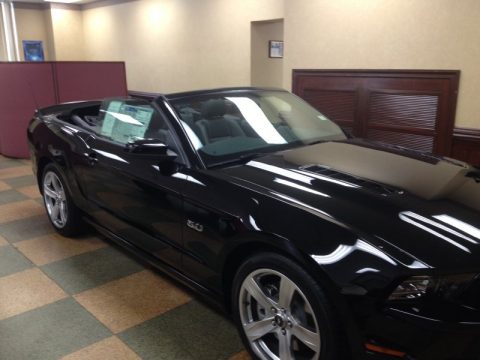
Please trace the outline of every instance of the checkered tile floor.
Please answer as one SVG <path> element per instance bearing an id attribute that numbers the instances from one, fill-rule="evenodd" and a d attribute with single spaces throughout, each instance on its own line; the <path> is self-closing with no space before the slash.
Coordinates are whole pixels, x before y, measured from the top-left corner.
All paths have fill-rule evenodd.
<path id="1" fill-rule="evenodd" d="M 242 360 L 249 359 L 234 328 L 230 322 L 194 298 L 193 294 L 171 282 L 168 278 L 151 269 L 94 233 L 79 239 L 69 239 L 56 234 L 48 221 L 29 161 L 9 159 L 0 156 L 0 359 L 10 360 L 57 359 L 121 360 L 126 359 L 229 359 Z"/>

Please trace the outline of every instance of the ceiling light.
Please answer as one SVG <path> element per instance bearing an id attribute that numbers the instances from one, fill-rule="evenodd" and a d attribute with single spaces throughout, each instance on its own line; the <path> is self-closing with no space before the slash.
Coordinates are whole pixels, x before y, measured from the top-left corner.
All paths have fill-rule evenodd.
<path id="1" fill-rule="evenodd" d="M 75 3 L 80 1 L 82 0 L 44 0 L 45 2 L 60 3 Z"/>

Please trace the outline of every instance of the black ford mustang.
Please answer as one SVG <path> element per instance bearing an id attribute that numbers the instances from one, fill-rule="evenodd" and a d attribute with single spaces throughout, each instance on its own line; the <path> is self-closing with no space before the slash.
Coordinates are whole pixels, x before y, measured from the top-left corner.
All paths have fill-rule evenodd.
<path id="1" fill-rule="evenodd" d="M 120 98 L 65 104 L 39 110 L 29 126 L 28 135 L 34 167 L 50 220 L 59 233 L 72 236 L 80 230 L 84 221 L 161 269 L 220 304 L 232 314 L 247 348 L 255 359 L 314 359 L 327 360 L 370 357 L 374 359 L 480 359 L 480 172 L 461 162 L 395 147 L 348 138 L 339 127 L 298 98 L 285 91 L 249 88 L 212 90 L 161 96 L 151 103 L 140 99 Z"/>

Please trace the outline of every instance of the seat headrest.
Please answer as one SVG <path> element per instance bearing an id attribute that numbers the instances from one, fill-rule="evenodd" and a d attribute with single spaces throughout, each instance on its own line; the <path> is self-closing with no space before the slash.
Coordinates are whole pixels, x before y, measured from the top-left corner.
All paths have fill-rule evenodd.
<path id="1" fill-rule="evenodd" d="M 202 113 L 202 117 L 206 119 L 211 119 L 221 117 L 225 115 L 227 110 L 226 105 L 224 100 L 220 99 L 212 99 L 202 104 L 201 113 Z"/>

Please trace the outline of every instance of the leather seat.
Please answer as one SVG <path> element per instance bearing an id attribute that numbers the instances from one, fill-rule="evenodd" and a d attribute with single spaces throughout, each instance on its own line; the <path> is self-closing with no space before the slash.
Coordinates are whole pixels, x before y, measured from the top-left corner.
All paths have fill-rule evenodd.
<path id="1" fill-rule="evenodd" d="M 233 137 L 247 136 L 237 121 L 230 115 L 226 115 L 227 109 L 224 99 L 212 99 L 202 104 L 201 113 L 202 119 L 196 122 L 194 130 L 200 138 L 204 144 L 213 142 Z"/>
<path id="2" fill-rule="evenodd" d="M 171 149 L 178 153 L 177 145 L 173 137 L 172 133 L 169 129 L 165 121 L 159 113 L 156 110 L 153 114 L 148 128 L 147 128 L 143 137 L 146 139 L 155 139 L 159 140 L 166 145 Z"/>

